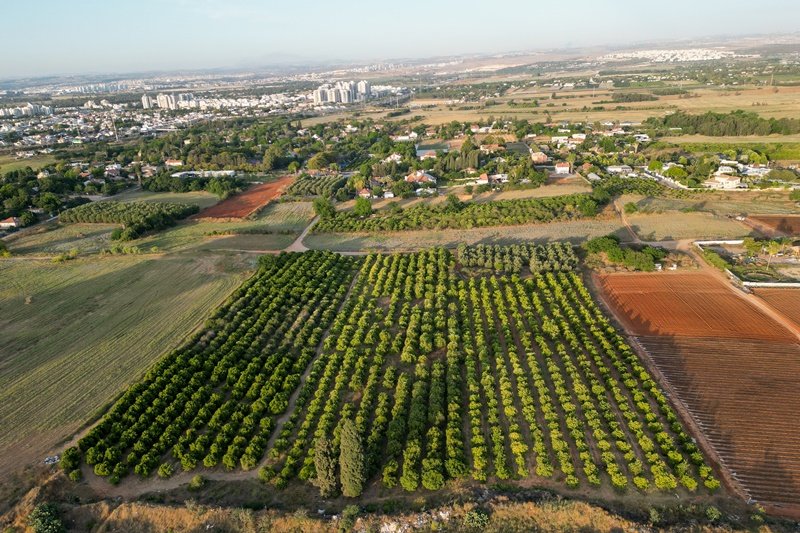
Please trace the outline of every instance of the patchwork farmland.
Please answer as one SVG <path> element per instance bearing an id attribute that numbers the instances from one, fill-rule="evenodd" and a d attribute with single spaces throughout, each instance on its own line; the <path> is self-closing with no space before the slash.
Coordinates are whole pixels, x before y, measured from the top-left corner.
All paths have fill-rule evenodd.
<path id="1" fill-rule="evenodd" d="M 716 278 L 703 273 L 663 274 L 613 274 L 600 277 L 598 285 L 610 307 L 656 366 L 730 474 L 730 481 L 747 496 L 765 505 L 798 508 L 800 502 L 800 429 L 796 422 L 796 414 L 800 409 L 800 389 L 796 377 L 800 367 L 800 346 L 795 335 L 749 301 L 735 294 L 732 288 Z"/>
<path id="2" fill-rule="evenodd" d="M 516 248 L 497 257 L 497 250 L 461 248 L 459 260 L 444 248 L 411 254 L 346 257 L 319 251 L 264 257 L 259 269 L 183 348 L 167 354 L 144 379 L 130 388 L 89 433 L 64 455 L 67 466 L 76 467 L 83 461 L 112 483 L 124 483 L 127 475 L 167 477 L 178 471 L 253 470 L 278 488 L 316 478 L 316 445 L 339 447 L 343 424 L 351 424 L 364 451 L 363 473 L 367 484 L 403 491 L 436 490 L 455 478 L 482 481 L 534 479 L 558 488 L 706 494 L 720 487 L 715 475 L 647 369 L 594 303 L 580 277 L 570 269 L 577 263 L 569 247 Z M 496 275 L 480 265 L 497 261 L 519 272 Z"/>

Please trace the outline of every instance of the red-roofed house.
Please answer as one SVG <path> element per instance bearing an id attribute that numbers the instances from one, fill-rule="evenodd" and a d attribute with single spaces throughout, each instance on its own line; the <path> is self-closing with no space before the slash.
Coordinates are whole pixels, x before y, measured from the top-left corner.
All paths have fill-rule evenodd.
<path id="1" fill-rule="evenodd" d="M 10 217 L 0 221 L 0 229 L 4 229 L 17 228 L 22 226 L 21 219 L 14 217 Z"/>

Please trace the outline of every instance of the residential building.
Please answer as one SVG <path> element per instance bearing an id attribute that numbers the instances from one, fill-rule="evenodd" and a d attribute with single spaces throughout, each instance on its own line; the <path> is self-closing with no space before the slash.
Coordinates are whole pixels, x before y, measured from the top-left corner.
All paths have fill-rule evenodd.
<path id="1" fill-rule="evenodd" d="M 717 175 L 705 182 L 705 186 L 716 189 L 735 189 L 741 187 L 741 178 L 736 176 L 724 175 Z"/>
<path id="2" fill-rule="evenodd" d="M 555 173 L 561 175 L 565 175 L 570 173 L 571 167 L 570 163 L 566 162 L 559 162 L 555 164 Z"/>
<path id="3" fill-rule="evenodd" d="M 0 229 L 8 229 L 17 228 L 22 226 L 21 219 L 14 217 L 10 217 L 0 221 Z"/>
<path id="4" fill-rule="evenodd" d="M 437 179 L 433 176 L 423 170 L 418 170 L 413 172 L 405 177 L 405 181 L 410 183 L 423 184 L 437 184 Z"/>
<path id="5" fill-rule="evenodd" d="M 540 151 L 536 151 L 538 152 L 532 152 L 531 155 L 532 160 L 534 164 L 543 164 L 547 163 L 549 159 L 547 155 Z"/>

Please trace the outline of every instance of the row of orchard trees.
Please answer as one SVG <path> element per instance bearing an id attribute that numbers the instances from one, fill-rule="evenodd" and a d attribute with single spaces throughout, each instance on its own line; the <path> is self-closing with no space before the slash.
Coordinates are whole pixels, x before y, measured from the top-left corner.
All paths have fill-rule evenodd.
<path id="1" fill-rule="evenodd" d="M 526 281 L 517 276 L 460 276 L 453 256 L 441 249 L 413 254 L 366 257 L 352 293 L 334 322 L 321 354 L 299 394 L 297 404 L 259 475 L 281 488 L 298 477 L 344 493 L 344 476 L 355 468 L 342 463 L 343 456 L 363 458 L 354 471 L 365 473 L 365 484 L 377 479 L 388 488 L 438 490 L 451 479 L 522 479 L 534 475 L 559 481 L 570 487 L 610 485 L 618 490 L 698 490 L 700 484 L 713 491 L 719 483 L 644 366 L 596 307 L 578 276 L 571 272 L 536 274 Z M 342 451 L 344 430 L 352 421 L 363 453 L 352 454 Z M 340 458 L 338 462 L 322 461 L 324 456 Z"/>
<path id="2" fill-rule="evenodd" d="M 297 196 L 302 197 L 317 196 L 329 198 L 333 197 L 337 190 L 343 187 L 347 180 L 339 174 L 312 176 L 307 174 L 303 174 L 288 187 L 286 191 L 286 196 Z"/>
<path id="3" fill-rule="evenodd" d="M 152 202 L 127 202 L 103 201 L 84 204 L 66 211 L 60 215 L 60 221 L 66 223 L 104 223 L 123 224 L 123 229 L 116 237 L 122 240 L 131 240 L 148 231 L 156 230 L 173 225 L 179 220 L 199 211 L 198 205 L 187 204 Z"/>
<path id="4" fill-rule="evenodd" d="M 487 226 L 516 225 L 530 223 L 543 223 L 594 216 L 599 206 L 598 201 L 590 194 L 573 194 L 554 197 L 516 200 L 503 200 L 479 203 L 473 202 L 461 203 L 454 205 L 450 202 L 437 205 L 427 203 L 419 204 L 409 208 L 384 212 L 366 218 L 352 212 L 340 211 L 333 216 L 320 221 L 315 229 L 319 231 L 344 232 L 361 231 L 385 231 L 427 229 L 462 229 Z"/>
<path id="5" fill-rule="evenodd" d="M 578 259 L 571 244 L 562 242 L 555 242 L 542 245 L 530 244 L 519 244 L 507 246 L 479 244 L 469 246 L 463 243 L 458 246 L 457 255 L 459 262 L 462 266 L 486 269 L 499 273 L 521 273 L 524 267 L 528 267 L 532 273 L 570 271 L 576 269 L 578 265 Z"/>
<path id="6" fill-rule="evenodd" d="M 327 252 L 265 256 L 258 272 L 232 295 L 228 302 L 216 311 L 203 330 L 192 337 L 185 346 L 165 356 L 142 380 L 131 387 L 88 434 L 78 441 L 78 451 L 95 472 L 115 483 L 132 471 L 145 478 L 154 472 L 169 473 L 177 462 L 185 472 L 200 466 L 253 469 L 262 458 L 277 418 L 287 409 L 291 395 L 299 385 L 301 376 L 312 360 L 325 330 L 333 320 L 347 290 L 359 260 Z"/>

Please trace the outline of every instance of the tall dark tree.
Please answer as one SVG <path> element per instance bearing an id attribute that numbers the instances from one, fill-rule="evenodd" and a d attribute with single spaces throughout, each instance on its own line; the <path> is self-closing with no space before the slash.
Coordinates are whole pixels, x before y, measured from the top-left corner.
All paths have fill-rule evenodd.
<path id="1" fill-rule="evenodd" d="M 363 491 L 366 480 L 366 468 L 365 455 L 362 441 L 353 421 L 349 419 L 344 419 L 341 426 L 340 443 L 340 456 L 339 460 L 341 485 L 343 495 L 349 497 L 358 497 Z"/>
<path id="2" fill-rule="evenodd" d="M 325 437 L 320 437 L 315 444 L 315 451 L 314 460 L 317 478 L 315 483 L 319 489 L 321 497 L 326 498 L 334 496 L 337 492 L 336 465 L 336 459 L 333 447 Z"/>

